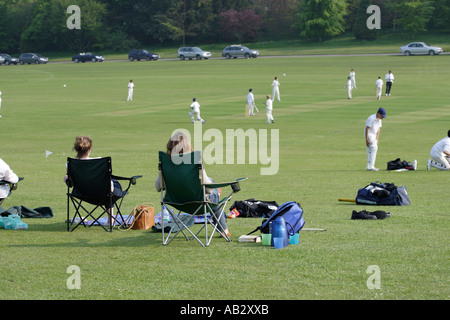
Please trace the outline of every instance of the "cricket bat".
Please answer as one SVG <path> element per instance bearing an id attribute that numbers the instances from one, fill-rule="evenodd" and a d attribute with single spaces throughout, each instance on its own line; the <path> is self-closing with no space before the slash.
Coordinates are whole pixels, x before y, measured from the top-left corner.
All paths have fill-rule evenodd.
<path id="1" fill-rule="evenodd" d="M 343 202 L 350 202 L 354 203 L 357 201 L 353 199 L 345 199 L 339 198 L 338 201 Z"/>
<path id="2" fill-rule="evenodd" d="M 254 108 L 255 108 L 258 113 L 259 111 L 259 110 L 256 105 L 257 104 L 254 104 Z"/>

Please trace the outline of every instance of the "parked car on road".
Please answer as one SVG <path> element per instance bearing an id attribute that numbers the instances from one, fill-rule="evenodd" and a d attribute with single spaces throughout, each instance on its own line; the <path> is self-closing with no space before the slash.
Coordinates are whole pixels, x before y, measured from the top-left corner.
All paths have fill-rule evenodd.
<path id="1" fill-rule="evenodd" d="M 50 60 L 47 58 L 35 53 L 24 53 L 19 56 L 19 64 L 23 65 L 24 64 L 30 64 L 32 63 L 37 64 L 45 64 Z"/>
<path id="2" fill-rule="evenodd" d="M 102 62 L 105 60 L 103 56 L 94 54 L 95 53 L 88 52 L 84 52 L 73 56 L 72 59 L 72 61 L 76 63 L 83 62 L 83 63 L 88 61 L 95 62 Z"/>
<path id="3" fill-rule="evenodd" d="M 141 49 L 133 49 L 135 50 L 131 50 L 128 57 L 131 62 L 137 60 L 137 61 L 144 60 L 148 61 L 155 60 L 155 61 L 159 59 L 160 57 L 158 54 L 149 52 L 147 50 Z"/>
<path id="4" fill-rule="evenodd" d="M 226 58 L 226 59 L 242 57 L 247 58 L 257 58 L 260 54 L 260 52 L 256 50 L 252 50 L 247 47 L 240 45 L 233 45 L 231 46 L 227 46 L 222 52 L 222 56 Z"/>
<path id="5" fill-rule="evenodd" d="M 418 54 L 433 55 L 438 54 L 443 52 L 443 49 L 439 47 L 431 46 L 423 42 L 412 42 L 405 46 L 400 47 L 400 52 L 408 56 L 411 55 L 420 55 Z"/>
<path id="6" fill-rule="evenodd" d="M 0 63 L 0 64 L 2 63 L 6 65 L 10 65 L 12 64 L 17 65 L 15 64 L 19 63 L 19 59 L 14 57 L 11 57 L 10 55 L 2 53 L 3 54 L 0 54 L 4 59 L 4 61 Z"/>
<path id="7" fill-rule="evenodd" d="M 204 51 L 201 49 L 197 47 L 182 47 L 178 49 L 177 57 L 181 60 L 185 60 L 187 57 L 190 61 L 194 58 L 198 60 L 204 59 L 208 59 L 212 56 L 210 52 Z"/>

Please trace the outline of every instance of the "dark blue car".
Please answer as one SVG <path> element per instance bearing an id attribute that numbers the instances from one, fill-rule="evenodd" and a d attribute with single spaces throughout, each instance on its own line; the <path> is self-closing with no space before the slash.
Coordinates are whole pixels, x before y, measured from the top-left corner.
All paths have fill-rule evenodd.
<path id="1" fill-rule="evenodd" d="M 72 57 L 72 61 L 76 63 L 89 61 L 94 62 L 102 62 L 105 60 L 103 56 L 94 54 L 90 52 L 83 52 L 85 53 L 81 53 Z"/>

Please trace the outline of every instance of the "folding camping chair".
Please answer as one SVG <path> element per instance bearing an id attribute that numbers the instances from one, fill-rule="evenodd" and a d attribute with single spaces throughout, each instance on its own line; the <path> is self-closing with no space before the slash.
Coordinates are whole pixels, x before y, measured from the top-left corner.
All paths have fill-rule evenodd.
<path id="1" fill-rule="evenodd" d="M 67 230 L 72 231 L 80 225 L 86 226 L 99 225 L 106 231 L 112 232 L 114 226 L 113 219 L 113 210 L 116 209 L 116 218 L 120 217 L 123 222 L 123 216 L 120 210 L 123 201 L 131 186 L 136 184 L 136 180 L 143 176 L 134 176 L 130 178 L 116 176 L 112 175 L 111 157 L 106 157 L 86 160 L 67 158 L 67 184 L 68 188 L 67 193 Z M 112 179 L 120 181 L 121 180 L 128 181 L 128 187 L 122 191 L 122 194 L 115 194 L 111 191 Z M 108 218 L 108 228 L 98 221 L 104 216 Z M 70 217 L 70 201 L 73 205 L 75 212 L 71 220 Z M 98 208 L 102 212 L 95 217 L 94 214 Z M 94 219 L 88 223 L 88 218 Z M 86 214 L 84 218 L 81 213 Z M 70 188 L 73 188 L 71 193 Z M 90 203 L 90 206 L 85 205 Z"/>
<path id="2" fill-rule="evenodd" d="M 196 240 L 203 246 L 209 246 L 216 229 L 227 241 L 231 241 L 219 223 L 219 221 L 224 214 L 224 210 L 226 205 L 234 193 L 240 191 L 239 182 L 246 180 L 246 178 L 242 178 L 231 182 L 207 184 L 203 183 L 203 165 L 200 151 L 179 155 L 169 157 L 166 152 L 159 151 L 159 177 L 161 192 L 161 208 L 169 206 L 177 210 L 176 211 L 168 210 L 173 222 L 166 237 L 165 232 L 164 220 L 161 218 L 163 245 L 167 245 L 181 232 L 184 236 L 186 240 Z M 206 188 L 222 188 L 231 186 L 232 192 L 217 203 L 209 202 L 206 195 Z M 193 225 L 192 220 L 195 216 L 202 216 L 204 221 L 200 229 L 196 233 L 189 227 Z M 205 240 L 203 241 L 199 238 L 199 234 L 204 230 Z M 184 219 L 186 213 L 190 215 L 190 219 Z M 213 228 L 208 233 L 208 224 Z"/>
<path id="3" fill-rule="evenodd" d="M 11 194 L 11 192 L 17 189 L 17 184 L 19 183 L 12 183 L 4 180 L 0 180 L 0 185 L 9 185 L 9 190 L 10 188 L 9 194 Z M 3 202 L 6 198 L 2 198 L 4 199 L 0 199 L 0 206 L 1 206 Z M 23 177 L 19 177 L 19 182 L 23 180 L 24 179 Z"/>

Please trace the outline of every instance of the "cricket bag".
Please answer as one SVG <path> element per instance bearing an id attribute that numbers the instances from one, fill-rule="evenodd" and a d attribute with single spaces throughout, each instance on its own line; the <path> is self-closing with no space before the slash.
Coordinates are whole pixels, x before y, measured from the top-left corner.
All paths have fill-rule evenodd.
<path id="1" fill-rule="evenodd" d="M 268 219 L 264 219 L 261 225 L 248 234 L 251 234 L 259 230 L 263 233 L 270 233 L 269 229 L 270 223 L 280 216 L 284 218 L 288 235 L 293 235 L 298 232 L 304 227 L 305 223 L 303 216 L 303 210 L 300 204 L 296 202 L 292 201 L 288 201 L 280 206 L 278 208 Z"/>
<path id="2" fill-rule="evenodd" d="M 359 189 L 356 198 L 356 204 L 375 205 L 395 205 L 399 206 L 410 205 L 410 200 L 405 186 L 399 187 L 395 186 L 395 184 L 391 183 L 386 183 L 374 182 L 363 188 Z"/>

